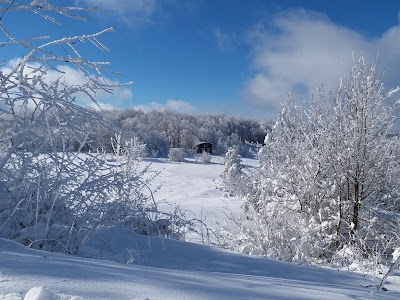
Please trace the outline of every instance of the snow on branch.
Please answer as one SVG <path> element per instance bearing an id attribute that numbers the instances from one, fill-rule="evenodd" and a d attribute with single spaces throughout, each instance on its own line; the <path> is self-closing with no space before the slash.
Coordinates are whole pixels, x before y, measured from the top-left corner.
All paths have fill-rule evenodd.
<path id="1" fill-rule="evenodd" d="M 4 0 L 0 2 L 0 13 L 1 11 L 0 21 L 8 11 L 30 11 L 51 22 L 58 25 L 62 24 L 55 18 L 48 14 L 53 13 L 65 16 L 71 18 L 86 21 L 85 17 L 76 13 L 79 12 L 83 12 L 92 11 L 96 8 L 89 8 L 68 6 L 64 6 L 60 7 L 50 4 L 45 0 L 33 0 L 28 4 L 25 3 L 28 1 Z"/>

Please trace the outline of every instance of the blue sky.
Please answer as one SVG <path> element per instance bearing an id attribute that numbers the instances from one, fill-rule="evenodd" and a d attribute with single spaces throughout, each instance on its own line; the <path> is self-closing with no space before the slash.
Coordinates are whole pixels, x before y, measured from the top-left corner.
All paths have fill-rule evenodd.
<path id="1" fill-rule="evenodd" d="M 61 18 L 62 26 L 56 26 L 33 15 L 22 13 L 5 15 L 2 23 L 17 36 L 23 37 L 46 34 L 56 37 L 95 32 L 111 26 L 115 28 L 115 33 L 107 33 L 101 39 L 111 50 L 106 53 L 101 53 L 87 45 L 85 52 L 89 57 L 111 61 L 113 70 L 123 73 L 122 78 L 105 74 L 108 78 L 122 82 L 135 81 L 134 86 L 119 89 L 112 97 L 103 95 L 100 101 L 106 107 L 140 107 L 144 109 L 168 109 L 193 113 L 220 113 L 260 119 L 275 118 L 280 110 L 280 102 L 286 98 L 288 92 L 292 92 L 299 101 L 305 101 L 310 98 L 316 87 L 322 85 L 329 90 L 335 90 L 341 76 L 345 77 L 353 52 L 362 53 L 370 60 L 377 56 L 381 67 L 386 72 L 385 83 L 389 87 L 400 84 L 400 28 L 399 23 L 400 1 L 390 0 L 371 1 L 355 0 L 348 1 L 340 0 L 247 0 L 60 0 L 56 3 L 98 7 L 98 11 L 88 15 L 88 22 L 83 22 Z M 0 49 L 5 60 L 23 54 L 15 50 Z"/>

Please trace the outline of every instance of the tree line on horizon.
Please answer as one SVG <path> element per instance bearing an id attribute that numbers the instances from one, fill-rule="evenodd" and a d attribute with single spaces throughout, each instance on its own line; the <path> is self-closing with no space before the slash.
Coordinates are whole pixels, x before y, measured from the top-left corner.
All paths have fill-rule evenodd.
<path id="1" fill-rule="evenodd" d="M 266 122 L 224 115 L 225 114 L 214 115 L 210 114 L 194 115 L 170 111 L 164 111 L 154 110 L 147 112 L 137 109 L 129 108 L 122 110 L 105 110 L 98 113 L 112 125 L 113 130 L 104 133 L 104 126 L 99 134 L 102 138 L 103 142 L 106 146 L 112 135 L 115 130 L 120 131 L 125 140 L 135 139 L 141 143 L 145 144 L 149 155 L 154 157 L 167 155 L 170 148 L 181 148 L 187 150 L 193 149 L 194 145 L 199 142 L 208 142 L 213 144 L 213 154 L 220 155 L 224 155 L 230 147 L 236 146 L 241 156 L 250 156 L 249 149 L 245 144 L 262 144 L 266 135 L 271 129 L 271 122 Z"/>

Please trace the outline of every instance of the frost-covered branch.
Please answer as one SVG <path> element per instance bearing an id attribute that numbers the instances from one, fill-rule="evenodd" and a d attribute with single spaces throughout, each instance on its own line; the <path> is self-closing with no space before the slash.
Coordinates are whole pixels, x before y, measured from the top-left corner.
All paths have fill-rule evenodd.
<path id="1" fill-rule="evenodd" d="M 151 194 L 147 193 L 148 181 L 144 176 L 147 168 L 140 168 L 138 157 L 133 157 L 127 162 L 117 165 L 105 159 L 103 153 L 91 153 L 88 151 L 103 143 L 94 129 L 114 130 L 112 125 L 104 120 L 94 111 L 79 105 L 77 100 L 85 95 L 96 105 L 96 95 L 99 90 L 112 92 L 114 88 L 125 84 L 108 83 L 103 74 L 110 63 L 88 59 L 78 50 L 77 43 L 87 42 L 98 51 L 109 51 L 100 40 L 102 35 L 113 30 L 109 28 L 96 33 L 62 38 L 40 37 L 17 39 L 5 25 L 6 19 L 23 10 L 29 11 L 54 23 L 59 23 L 52 15 L 56 14 L 79 19 L 84 19 L 78 14 L 86 10 L 72 7 L 56 7 L 43 0 L 39 1 L 0 1 L 0 9 L 3 13 L 0 19 L 0 28 L 7 40 L 0 43 L 4 47 L 15 44 L 28 52 L 20 58 L 14 60 L 14 65 L 0 72 L 0 179 L 2 183 L 0 191 L 0 235 L 39 249 L 76 253 L 100 226 L 115 224 L 126 224 L 134 217 L 150 219 L 150 214 L 157 210 Z M 67 66 L 81 73 L 86 80 L 78 84 L 70 85 L 62 66 Z"/>

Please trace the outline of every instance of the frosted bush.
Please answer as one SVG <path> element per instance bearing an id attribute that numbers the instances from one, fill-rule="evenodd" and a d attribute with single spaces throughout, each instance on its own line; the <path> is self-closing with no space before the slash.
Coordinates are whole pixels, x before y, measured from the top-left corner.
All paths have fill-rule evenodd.
<path id="1" fill-rule="evenodd" d="M 212 159 L 212 155 L 209 153 L 204 151 L 200 154 L 196 156 L 196 161 L 198 161 L 205 164 L 210 163 Z"/>
<path id="2" fill-rule="evenodd" d="M 170 148 L 168 155 L 169 160 L 177 162 L 183 162 L 185 159 L 185 151 L 181 148 Z"/>
<path id="3" fill-rule="evenodd" d="M 112 127 L 92 110 L 79 106 L 76 100 L 85 95 L 96 105 L 95 95 L 102 91 L 111 92 L 118 84 L 108 85 L 102 73 L 107 63 L 87 60 L 77 49 L 82 41 L 101 50 L 108 50 L 100 41 L 100 35 L 113 29 L 109 28 L 95 34 L 60 38 L 61 39 L 14 37 L 2 26 L 5 47 L 11 43 L 26 49 L 26 54 L 6 71 L 0 73 L 1 84 L 0 95 L 0 197 L 0 236 L 15 240 L 37 249 L 77 253 L 100 226 L 121 223 L 129 216 L 139 216 L 149 218 L 157 209 L 147 182 L 153 177 L 143 179 L 147 167 L 140 167 L 139 160 L 144 154 L 145 145 L 139 143 L 128 145 L 127 159 L 117 163 L 105 160 L 103 153 L 85 153 L 91 143 L 99 139 L 94 130 Z M 85 10 L 74 7 L 59 7 L 42 0 L 39 5 L 26 5 L 19 1 L 0 4 L 4 13 L 11 14 L 22 10 L 33 13 L 55 23 L 58 14 L 78 19 L 85 19 L 80 14 Z M 81 73 L 87 81 L 70 86 L 66 83 L 64 70 L 69 68 Z M 57 76 L 48 76 L 50 72 L 58 71 Z M 122 148 L 118 143 L 118 155 Z"/>

